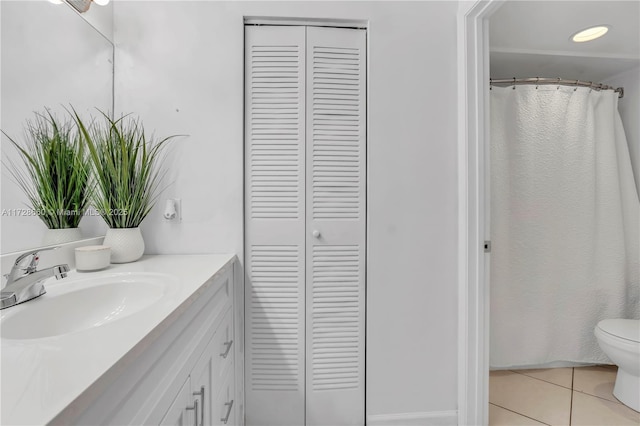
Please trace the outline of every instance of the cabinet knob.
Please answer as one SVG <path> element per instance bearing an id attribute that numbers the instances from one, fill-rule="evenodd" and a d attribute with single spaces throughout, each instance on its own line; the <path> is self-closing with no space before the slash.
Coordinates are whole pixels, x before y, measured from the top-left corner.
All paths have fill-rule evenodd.
<path id="1" fill-rule="evenodd" d="M 320 238 L 321 234 L 319 230 L 313 230 L 312 235 L 316 238 Z"/>

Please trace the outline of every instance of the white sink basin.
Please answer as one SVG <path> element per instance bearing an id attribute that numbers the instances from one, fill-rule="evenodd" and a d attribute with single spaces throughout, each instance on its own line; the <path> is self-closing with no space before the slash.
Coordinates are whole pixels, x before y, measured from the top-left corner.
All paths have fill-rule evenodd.
<path id="1" fill-rule="evenodd" d="M 177 288 L 175 279 L 171 275 L 148 273 L 121 273 L 119 274 L 103 274 L 84 277 L 78 275 L 74 278 L 45 282 L 46 294 L 35 299 L 5 310 L 0 325 L 0 336 L 4 339 L 23 340 L 60 336 L 102 326 L 122 319 L 139 312 L 159 302 L 165 296 Z"/>

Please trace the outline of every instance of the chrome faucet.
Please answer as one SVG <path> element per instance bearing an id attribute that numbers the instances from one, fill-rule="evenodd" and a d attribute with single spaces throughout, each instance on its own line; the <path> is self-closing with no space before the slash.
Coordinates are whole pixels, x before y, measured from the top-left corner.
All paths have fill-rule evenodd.
<path id="1" fill-rule="evenodd" d="M 65 278 L 70 269 L 68 264 L 57 265 L 43 270 L 37 270 L 40 251 L 57 249 L 58 247 L 49 248 L 36 250 L 25 253 L 17 258 L 10 273 L 6 275 L 7 283 L 3 290 L 0 293 L 0 309 L 4 309 L 30 300 L 47 293 L 42 282 L 53 275 L 58 279 Z"/>

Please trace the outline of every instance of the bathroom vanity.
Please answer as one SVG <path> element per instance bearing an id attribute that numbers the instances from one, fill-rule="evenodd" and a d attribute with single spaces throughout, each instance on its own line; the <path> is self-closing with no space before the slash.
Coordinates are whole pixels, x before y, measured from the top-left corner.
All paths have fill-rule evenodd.
<path id="1" fill-rule="evenodd" d="M 189 255 L 185 256 L 147 256 L 135 263 L 111 266 L 105 270 L 93 273 L 71 272 L 66 279 L 45 281 L 46 294 L 28 302 L 0 311 L 1 361 L 1 424 L 91 424 L 236 425 L 243 424 L 244 413 L 242 328 L 241 275 L 237 258 L 233 255 Z"/>

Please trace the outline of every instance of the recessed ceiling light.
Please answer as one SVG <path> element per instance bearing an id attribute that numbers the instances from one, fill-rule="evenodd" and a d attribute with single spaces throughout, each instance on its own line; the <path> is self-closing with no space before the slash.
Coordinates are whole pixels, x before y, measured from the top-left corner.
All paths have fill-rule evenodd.
<path id="1" fill-rule="evenodd" d="M 603 36 L 607 33 L 609 29 L 609 25 L 597 25 L 599 26 L 590 27 L 580 31 L 571 36 L 571 40 L 578 43 L 590 41 L 598 38 Z"/>

